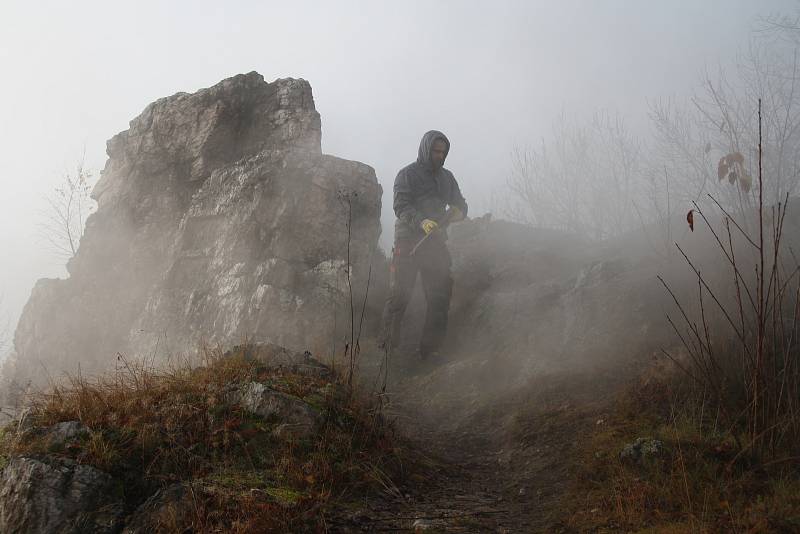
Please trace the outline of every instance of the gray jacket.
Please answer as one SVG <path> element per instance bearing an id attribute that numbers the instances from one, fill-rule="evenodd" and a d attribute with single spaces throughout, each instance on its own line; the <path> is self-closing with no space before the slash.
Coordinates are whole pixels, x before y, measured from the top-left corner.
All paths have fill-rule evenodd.
<path id="1" fill-rule="evenodd" d="M 431 149 L 435 140 L 440 139 L 447 144 L 445 158 L 450 147 L 449 141 L 443 133 L 433 130 L 425 133 L 420 143 L 417 160 L 400 170 L 395 180 L 393 206 L 397 219 L 395 225 L 395 239 L 420 238 L 425 234 L 419 225 L 425 218 L 441 222 L 444 218 L 447 206 L 456 206 L 467 216 L 467 205 L 453 174 L 443 167 L 436 169 L 431 161 Z"/>

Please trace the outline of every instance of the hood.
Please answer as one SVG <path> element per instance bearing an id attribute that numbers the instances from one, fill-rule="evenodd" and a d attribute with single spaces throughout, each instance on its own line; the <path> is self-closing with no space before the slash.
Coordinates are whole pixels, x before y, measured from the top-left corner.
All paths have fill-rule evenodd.
<path id="1" fill-rule="evenodd" d="M 448 152 L 449 154 L 450 143 L 447 137 L 442 132 L 434 130 L 432 130 L 425 133 L 420 143 L 418 154 L 417 162 L 427 167 L 431 167 L 430 154 L 433 143 L 438 139 L 443 140 L 447 146 L 445 154 L 445 160 Z"/>

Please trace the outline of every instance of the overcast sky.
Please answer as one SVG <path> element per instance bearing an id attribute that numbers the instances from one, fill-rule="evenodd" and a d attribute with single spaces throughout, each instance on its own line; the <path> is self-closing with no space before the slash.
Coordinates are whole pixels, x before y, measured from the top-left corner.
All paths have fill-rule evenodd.
<path id="1" fill-rule="evenodd" d="M 257 70 L 269 81 L 283 76 L 309 79 L 322 120 L 323 152 L 373 165 L 385 190 L 383 228 L 391 233 L 390 189 L 397 170 L 415 158 L 419 139 L 427 129 L 440 129 L 450 137 L 452 146 L 447 165 L 457 176 L 474 215 L 489 211 L 491 192 L 501 189 L 508 173 L 512 148 L 540 141 L 563 110 L 576 119 L 602 109 L 622 112 L 633 125 L 644 125 L 648 99 L 689 96 L 704 69 L 732 63 L 759 16 L 797 11 L 795 0 L 546 1 L 454 1 L 183 2 L 12 2 L 1 0 L 0 5 L 0 110 L 0 294 L 3 300 L 0 312 L 15 321 L 37 277 L 66 276 L 63 266 L 36 237 L 46 195 L 85 152 L 86 166 L 99 172 L 105 164 L 105 141 L 120 131 L 154 99 L 181 91 L 191 92 L 238 73 Z"/>

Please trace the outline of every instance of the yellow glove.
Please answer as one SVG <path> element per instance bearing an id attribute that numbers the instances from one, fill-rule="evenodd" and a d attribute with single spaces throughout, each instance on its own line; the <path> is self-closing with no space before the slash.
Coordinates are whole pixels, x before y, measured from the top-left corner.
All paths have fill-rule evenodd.
<path id="1" fill-rule="evenodd" d="M 450 206 L 448 210 L 448 222 L 457 222 L 462 221 L 465 217 L 463 212 L 456 206 Z"/>
<path id="2" fill-rule="evenodd" d="M 426 234 L 429 234 L 438 228 L 439 224 L 430 219 L 424 219 L 420 225 Z"/>

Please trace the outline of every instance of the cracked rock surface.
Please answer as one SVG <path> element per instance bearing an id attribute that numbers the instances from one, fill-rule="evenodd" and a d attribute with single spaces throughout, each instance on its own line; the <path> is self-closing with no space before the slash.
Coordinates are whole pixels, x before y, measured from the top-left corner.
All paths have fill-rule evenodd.
<path id="1" fill-rule="evenodd" d="M 110 533 L 118 530 L 123 511 L 121 499 L 117 498 L 113 480 L 109 475 L 91 466 L 77 464 L 71 461 L 50 459 L 44 460 L 24 457 L 12 458 L 0 474 L 0 532 L 49 533 L 77 534 L 90 533 Z"/>

